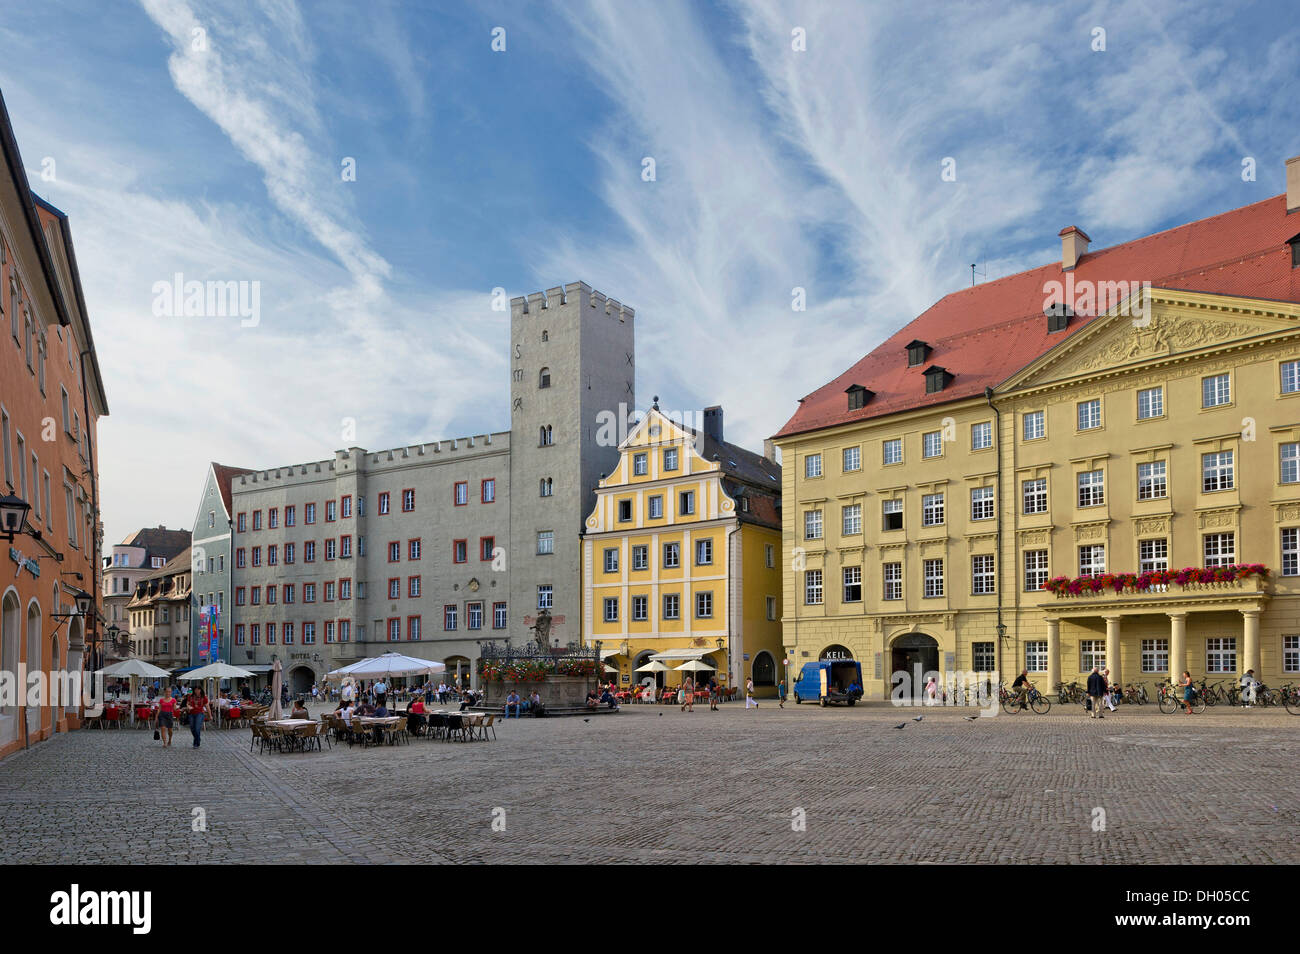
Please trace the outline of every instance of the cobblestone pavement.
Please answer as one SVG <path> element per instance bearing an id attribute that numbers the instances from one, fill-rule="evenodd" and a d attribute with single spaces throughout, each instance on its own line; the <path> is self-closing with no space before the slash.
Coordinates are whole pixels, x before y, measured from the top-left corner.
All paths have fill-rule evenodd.
<path id="1" fill-rule="evenodd" d="M 349 750 L 345 744 L 319 754 L 250 754 L 248 730 L 206 732 L 202 749 L 194 750 L 182 729 L 166 751 L 145 731 L 79 731 L 0 762 L 0 862 L 9 863 L 144 861 L 227 862 L 891 862 L 924 863 L 997 862 L 1292 862 L 1300 839 L 1300 719 L 1280 710 L 1212 709 L 1196 717 L 1128 706 L 1104 721 L 1088 720 L 1077 706 L 964 721 L 971 709 L 898 710 L 884 705 L 831 709 L 764 703 L 758 710 L 633 706 L 614 716 L 498 722 L 498 741 L 464 744 L 415 740 L 408 746 Z M 193 809 L 205 809 L 207 832 L 192 831 Z M 1093 831 L 1098 807 L 1105 811 L 1105 831 Z M 799 808 L 807 830 L 795 831 Z"/>

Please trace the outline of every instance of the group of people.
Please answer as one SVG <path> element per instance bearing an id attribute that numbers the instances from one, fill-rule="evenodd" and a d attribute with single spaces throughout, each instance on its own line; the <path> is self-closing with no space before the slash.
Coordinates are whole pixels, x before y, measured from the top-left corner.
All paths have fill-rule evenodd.
<path id="1" fill-rule="evenodd" d="M 535 689 L 527 696 L 521 696 L 517 690 L 513 689 L 506 697 L 504 710 L 506 718 L 514 717 L 519 718 L 522 713 L 529 713 L 536 718 L 544 715 L 545 709 L 539 692 Z"/>

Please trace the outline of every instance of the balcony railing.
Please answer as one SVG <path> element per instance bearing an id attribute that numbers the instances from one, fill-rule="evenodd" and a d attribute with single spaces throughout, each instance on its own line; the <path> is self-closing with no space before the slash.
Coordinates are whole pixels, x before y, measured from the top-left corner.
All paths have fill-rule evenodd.
<path id="1" fill-rule="evenodd" d="M 1057 577 L 1049 580 L 1044 588 L 1060 599 L 1100 599 L 1122 597 L 1139 597 L 1158 594 L 1206 593 L 1218 590 L 1248 593 L 1262 593 L 1268 590 L 1269 569 L 1261 564 L 1235 564 L 1219 567 L 1155 571 L 1140 573 L 1106 573 L 1073 578 Z"/>

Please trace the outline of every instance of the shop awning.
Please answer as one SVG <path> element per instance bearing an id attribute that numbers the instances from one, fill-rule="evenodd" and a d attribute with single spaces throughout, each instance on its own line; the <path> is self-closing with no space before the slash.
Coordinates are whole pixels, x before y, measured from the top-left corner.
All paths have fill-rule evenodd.
<path id="1" fill-rule="evenodd" d="M 612 656 L 621 654 L 621 648 L 609 649 L 602 649 L 600 651 L 600 658 L 602 661 Z"/>
<path id="2" fill-rule="evenodd" d="M 649 659 L 661 661 L 673 661 L 700 660 L 708 656 L 723 651 L 716 647 L 710 648 L 688 648 L 684 647 L 665 650 L 651 655 Z"/>
<path id="3" fill-rule="evenodd" d="M 250 664 L 239 667 L 255 674 L 264 674 L 272 671 L 272 665 L 264 664 L 260 664 L 254 665 Z"/>

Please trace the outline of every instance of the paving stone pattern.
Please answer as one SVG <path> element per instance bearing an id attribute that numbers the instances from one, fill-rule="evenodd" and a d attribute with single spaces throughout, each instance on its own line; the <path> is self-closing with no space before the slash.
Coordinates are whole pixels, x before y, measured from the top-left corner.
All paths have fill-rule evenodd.
<path id="1" fill-rule="evenodd" d="M 345 744 L 319 754 L 249 754 L 249 730 L 209 731 L 197 751 L 183 729 L 166 751 L 145 731 L 78 731 L 0 762 L 0 861 L 5 863 L 204 862 L 222 863 L 459 862 L 552 863 L 726 862 L 1085 863 L 1292 862 L 1300 839 L 1300 783 L 1296 771 L 1300 719 L 1280 710 L 1213 709 L 1194 717 L 1126 706 L 1104 721 L 1088 720 L 1077 706 L 964 721 L 973 709 L 813 708 L 764 704 L 757 710 L 633 706 L 612 717 L 498 721 L 498 741 L 461 744 L 415 740 L 408 746 L 348 750 Z M 207 832 L 192 831 L 193 808 L 206 811 Z M 792 831 L 795 808 L 805 811 L 806 831 Z M 1105 831 L 1093 831 L 1095 807 L 1105 810 Z"/>

